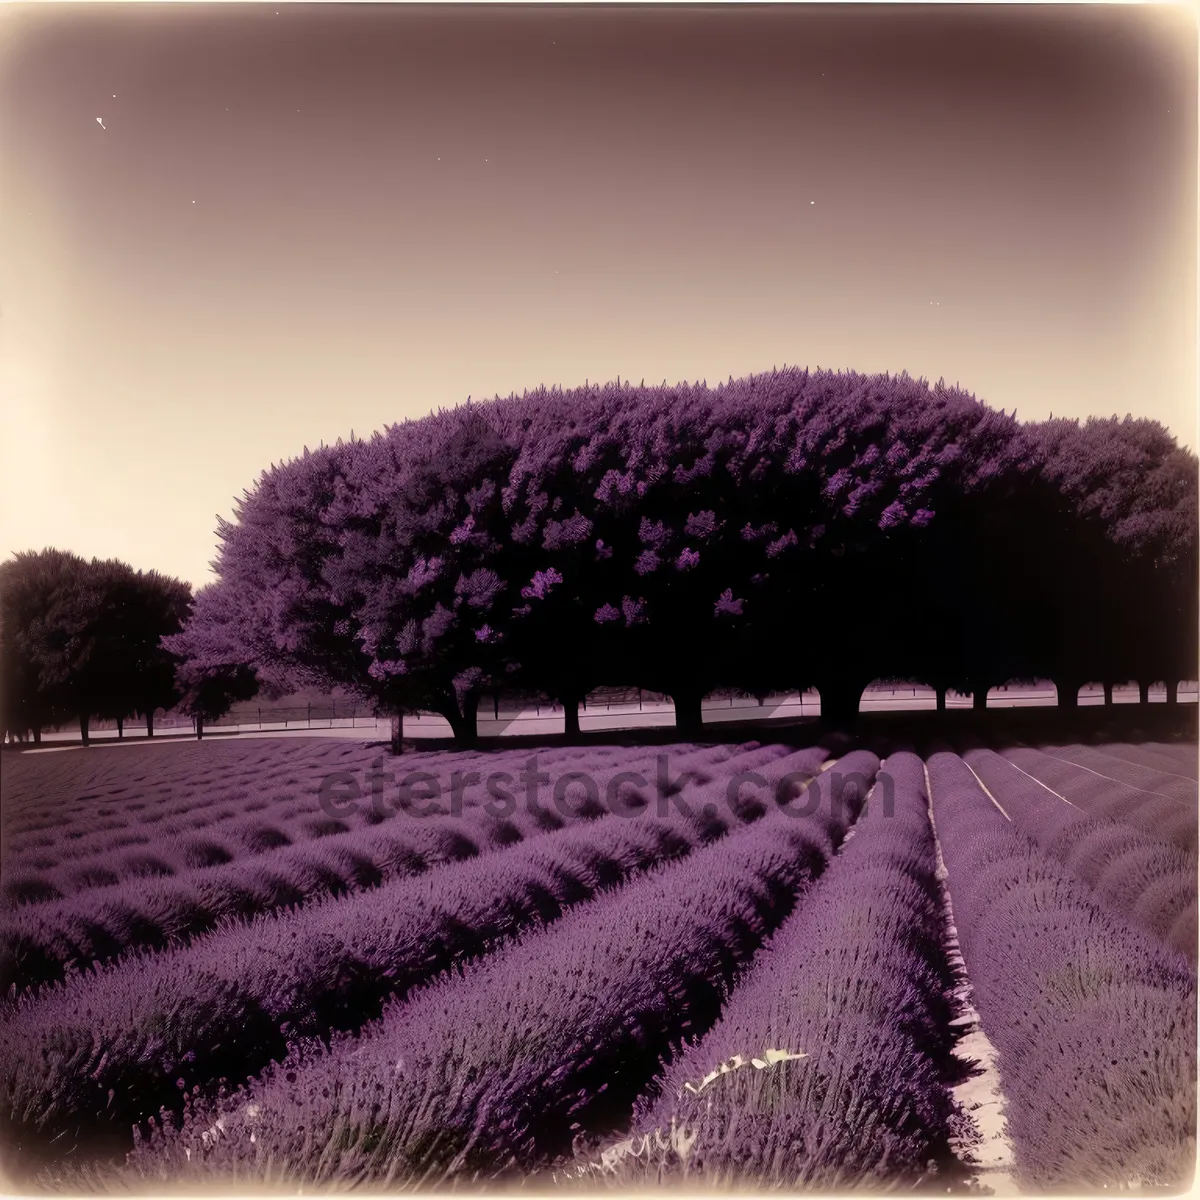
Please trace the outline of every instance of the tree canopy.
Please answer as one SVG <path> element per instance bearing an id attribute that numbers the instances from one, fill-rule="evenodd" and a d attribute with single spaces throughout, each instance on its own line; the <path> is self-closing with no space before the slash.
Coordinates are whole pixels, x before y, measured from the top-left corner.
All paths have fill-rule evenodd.
<path id="1" fill-rule="evenodd" d="M 22 552 L 0 565 L 0 665 L 2 720 L 6 732 L 39 738 L 42 728 L 79 718 L 84 737 L 91 716 L 120 720 L 133 715 L 146 716 L 151 731 L 154 710 L 172 706 L 179 697 L 175 684 L 176 659 L 160 642 L 166 636 L 180 632 L 190 612 L 191 587 L 156 572 L 140 572 L 117 560 L 90 560 L 53 548 L 38 552 Z"/>
<path id="2" fill-rule="evenodd" d="M 196 663 L 346 687 L 392 712 L 436 711 L 469 740 L 480 694 L 506 687 L 540 689 L 573 708 L 597 684 L 636 684 L 673 696 L 680 725 L 695 730 L 702 695 L 718 686 L 756 693 L 816 685 L 831 716 L 855 711 L 862 687 L 875 677 L 902 676 L 976 692 L 1015 677 L 1053 677 L 1064 696 L 1089 678 L 1179 679 L 1193 670 L 1196 599 L 1196 460 L 1153 421 L 1022 423 L 941 382 L 791 368 L 722 384 L 553 388 L 460 407 L 309 453 L 266 471 L 219 529 L 218 583 L 201 593 L 187 630 L 167 644 Z"/>

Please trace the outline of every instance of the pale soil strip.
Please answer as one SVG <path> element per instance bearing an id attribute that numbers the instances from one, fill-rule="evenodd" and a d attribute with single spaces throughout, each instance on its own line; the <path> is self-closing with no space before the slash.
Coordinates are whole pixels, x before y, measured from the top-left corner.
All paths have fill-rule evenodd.
<path id="1" fill-rule="evenodd" d="M 980 1016 L 973 1003 L 973 990 L 959 944 L 943 856 L 934 818 L 928 769 L 924 765 L 929 819 L 933 832 L 937 864 L 936 874 L 941 891 L 945 922 L 945 948 L 950 965 L 959 982 L 951 996 L 955 1016 L 950 1023 L 961 1032 L 954 1049 L 957 1058 L 978 1064 L 978 1073 L 949 1090 L 975 1128 L 974 1136 L 958 1135 L 951 1139 L 952 1147 L 960 1160 L 974 1170 L 975 1181 L 998 1196 L 1018 1195 L 1020 1191 L 1013 1177 L 1015 1158 L 1013 1145 L 1008 1134 L 1005 1114 L 1008 1106 L 996 1064 L 997 1052 L 982 1028 Z"/>
<path id="2" fill-rule="evenodd" d="M 1011 824 L 1011 818 L 983 782 L 966 761 L 962 759 L 963 762 L 971 772 L 977 783 L 980 788 L 993 804 Z M 928 772 L 926 767 L 927 793 L 928 794 Z M 940 847 L 939 849 L 939 864 L 940 862 Z"/>

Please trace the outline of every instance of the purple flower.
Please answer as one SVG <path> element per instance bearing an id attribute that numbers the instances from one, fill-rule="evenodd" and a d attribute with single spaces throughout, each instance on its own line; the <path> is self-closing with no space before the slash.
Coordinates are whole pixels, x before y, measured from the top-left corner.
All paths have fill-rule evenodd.
<path id="1" fill-rule="evenodd" d="M 563 521 L 548 521 L 543 540 L 543 548 L 550 551 L 562 549 L 584 542 L 592 531 L 592 522 L 582 514 L 577 513 Z"/>
<path id="2" fill-rule="evenodd" d="M 724 615 L 742 615 L 744 600 L 740 598 L 735 599 L 732 594 L 732 590 L 727 588 L 718 599 L 714 607 L 714 615 L 718 617 Z"/>
<path id="3" fill-rule="evenodd" d="M 652 550 L 645 550 L 638 557 L 634 565 L 635 572 L 643 576 L 653 573 L 660 565 L 659 556 Z"/>
<path id="4" fill-rule="evenodd" d="M 689 570 L 699 565 L 700 557 L 699 552 L 691 548 L 685 548 L 678 557 L 675 564 L 677 570 Z"/>
<path id="5" fill-rule="evenodd" d="M 469 540 L 474 529 L 475 523 L 474 516 L 469 514 L 461 525 L 455 528 L 451 533 L 449 537 L 451 544 L 458 545 L 465 543 Z"/>
<path id="6" fill-rule="evenodd" d="M 639 527 L 639 537 L 642 544 L 653 549 L 659 549 L 663 547 L 669 538 L 669 532 L 664 522 L 660 521 L 652 521 L 647 518 L 643 518 Z"/>
<path id="7" fill-rule="evenodd" d="M 775 558 L 782 554 L 789 549 L 798 545 L 798 538 L 794 530 L 789 529 L 784 535 L 768 544 L 766 552 L 768 558 Z"/>
<path id="8" fill-rule="evenodd" d="M 599 624 L 603 624 L 619 620 L 621 617 L 621 612 L 611 604 L 607 603 L 596 610 L 594 616 L 594 620 Z"/>
<path id="9" fill-rule="evenodd" d="M 622 608 L 626 625 L 631 626 L 647 623 L 646 611 L 646 601 L 642 598 L 634 599 L 629 596 L 624 596 L 622 603 Z"/>
<path id="10" fill-rule="evenodd" d="M 563 576 L 554 568 L 549 568 L 543 571 L 536 571 L 530 583 L 521 589 L 521 596 L 526 599 L 544 599 L 555 586 L 563 582 Z"/>

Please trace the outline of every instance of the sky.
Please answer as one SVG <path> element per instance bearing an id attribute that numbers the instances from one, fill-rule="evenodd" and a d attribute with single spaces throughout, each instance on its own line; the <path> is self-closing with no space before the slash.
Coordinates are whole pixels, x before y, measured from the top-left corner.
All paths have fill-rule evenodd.
<path id="1" fill-rule="evenodd" d="M 1197 26 L 1188 8 L 1080 6 L 531 7 L 283 4 L 8 4 L 0 12 L 0 555 L 52 545 L 208 584 L 217 522 L 266 467 L 314 446 L 473 399 L 615 379 L 715 382 L 788 365 L 940 377 L 1023 419 L 1132 413 L 1161 420 L 1182 443 L 1196 447 Z"/>

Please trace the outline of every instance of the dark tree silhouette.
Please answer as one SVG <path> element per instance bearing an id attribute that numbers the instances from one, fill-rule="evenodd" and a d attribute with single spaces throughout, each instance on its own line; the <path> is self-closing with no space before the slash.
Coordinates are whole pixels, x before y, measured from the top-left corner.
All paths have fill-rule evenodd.
<path id="1" fill-rule="evenodd" d="M 55 594 L 85 570 L 87 563 L 78 556 L 51 548 L 41 552 L 22 552 L 0 565 L 0 695 L 5 733 L 22 738 L 31 733 L 34 741 L 40 743 L 42 730 L 66 718 L 60 692 L 52 692 L 44 682 L 53 671 L 46 621 Z"/>
<path id="2" fill-rule="evenodd" d="M 1063 613 L 1063 629 L 1070 631 L 1068 674 L 1073 685 L 1099 677 L 1110 700 L 1112 683 L 1137 679 L 1144 704 L 1148 685 L 1162 679 L 1174 701 L 1179 680 L 1195 675 L 1197 655 L 1198 561 L 1197 458 L 1178 445 L 1157 421 L 1117 417 L 1078 422 L 1060 419 L 1029 427 L 1040 454 L 1043 477 L 1054 487 L 1077 520 L 1060 542 L 1059 575 L 1079 582 L 1073 616 Z"/>
<path id="3" fill-rule="evenodd" d="M 188 585 L 154 572 L 142 573 L 116 560 L 86 560 L 69 553 L 50 549 L 19 554 L 0 567 L 0 609 L 4 632 L 5 724 L 14 733 L 23 724 L 39 740 L 42 727 L 76 717 L 84 744 L 89 741 L 89 721 L 92 716 L 115 720 L 122 735 L 124 719 L 140 710 L 152 715 L 155 706 L 174 703 L 172 660 L 159 648 L 160 637 L 179 630 L 191 596 Z"/>

